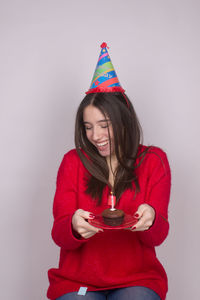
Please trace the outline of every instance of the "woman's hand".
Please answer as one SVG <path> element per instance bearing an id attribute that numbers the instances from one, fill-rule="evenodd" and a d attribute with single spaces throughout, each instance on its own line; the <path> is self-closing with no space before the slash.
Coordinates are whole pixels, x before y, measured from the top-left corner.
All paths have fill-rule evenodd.
<path id="1" fill-rule="evenodd" d="M 87 211 L 81 209 L 77 209 L 72 218 L 72 224 L 73 230 L 74 230 L 82 237 L 86 239 L 90 238 L 91 237 L 97 233 L 102 231 L 103 233 L 103 230 L 99 228 L 97 228 L 91 225 L 86 221 L 89 219 L 94 219 L 95 216 L 91 213 Z"/>
<path id="2" fill-rule="evenodd" d="M 131 231 L 144 231 L 149 229 L 153 224 L 155 217 L 155 210 L 150 205 L 146 204 L 143 204 L 139 206 L 137 212 L 136 210 L 135 217 L 139 218 L 138 219 L 138 221 L 131 229 Z"/>

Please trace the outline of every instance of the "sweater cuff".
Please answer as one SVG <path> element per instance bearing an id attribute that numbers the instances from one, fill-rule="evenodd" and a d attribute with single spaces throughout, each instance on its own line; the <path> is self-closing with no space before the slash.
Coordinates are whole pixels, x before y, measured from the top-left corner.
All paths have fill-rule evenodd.
<path id="1" fill-rule="evenodd" d="M 87 242 L 87 239 L 83 239 L 81 236 L 79 239 L 79 235 L 75 236 L 72 227 L 72 219 L 73 213 L 69 215 L 64 217 L 62 220 L 56 221 L 55 220 L 54 225 L 52 231 L 52 237 L 55 243 L 59 246 L 67 250 L 70 250 L 75 249 L 79 247 L 83 244 Z"/>
<path id="2" fill-rule="evenodd" d="M 145 231 L 137 232 L 141 241 L 147 245 L 152 247 L 160 245 L 165 239 L 167 237 L 169 229 L 169 224 L 167 220 L 161 214 L 156 212 L 155 219 L 153 224 L 149 229 Z"/>
<path id="3" fill-rule="evenodd" d="M 72 220 L 73 214 L 72 214 L 70 215 L 69 216 L 69 224 L 67 225 L 70 229 L 69 234 L 70 232 L 70 236 L 73 241 L 74 242 L 79 244 L 80 245 L 84 243 L 85 242 L 87 242 L 87 240 L 82 237 L 81 236 L 80 234 L 73 229 L 72 224 Z"/>

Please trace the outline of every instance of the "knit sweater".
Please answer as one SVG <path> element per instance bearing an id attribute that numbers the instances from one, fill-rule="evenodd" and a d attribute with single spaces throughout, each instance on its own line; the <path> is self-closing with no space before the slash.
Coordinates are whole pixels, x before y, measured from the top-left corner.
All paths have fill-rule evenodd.
<path id="1" fill-rule="evenodd" d="M 54 222 L 52 230 L 52 237 L 54 241 L 60 248 L 60 258 L 58 268 L 53 268 L 48 271 L 49 281 L 50 283 L 47 294 L 48 298 L 53 300 L 66 293 L 78 291 L 80 287 L 87 287 L 89 291 L 94 291 L 110 289 L 133 286 L 144 286 L 152 289 L 164 300 L 167 292 L 167 277 L 163 267 L 156 257 L 155 247 L 161 244 L 165 239 L 168 233 L 169 228 L 168 219 L 168 207 L 170 192 L 170 169 L 166 154 L 159 148 L 151 146 L 144 158 L 138 156 L 136 165 L 143 159 L 141 163 L 136 169 L 136 173 L 140 187 L 140 191 L 135 195 L 135 189 L 127 189 L 122 195 L 116 207 L 125 211 L 125 213 L 133 215 L 136 211 L 139 205 L 146 203 L 153 207 L 155 211 L 155 219 L 153 224 L 149 230 L 133 232 L 129 230 L 105 230 L 88 239 L 79 239 L 74 236 L 72 229 L 72 217 L 75 211 L 80 208 L 95 214 L 99 214 L 108 207 L 107 199 L 108 201 L 109 190 L 108 185 L 104 188 L 101 205 L 97 206 L 95 200 L 89 195 L 85 193 L 86 187 L 86 175 L 88 173 L 81 161 L 75 149 L 72 150 L 65 154 L 59 169 L 57 179 L 57 185 L 53 207 Z M 138 152 L 139 154 L 147 148 L 144 146 L 140 146 Z"/>

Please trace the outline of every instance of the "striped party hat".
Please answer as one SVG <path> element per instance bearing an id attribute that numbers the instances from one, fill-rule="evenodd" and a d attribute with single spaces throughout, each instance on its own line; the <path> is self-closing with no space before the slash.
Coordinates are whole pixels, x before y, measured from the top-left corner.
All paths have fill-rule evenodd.
<path id="1" fill-rule="evenodd" d="M 124 93 L 125 91 L 121 86 L 115 71 L 109 55 L 107 49 L 108 48 L 106 43 L 102 43 L 101 46 L 101 50 L 100 54 L 95 71 L 90 87 L 86 94 L 92 93 L 109 92 L 120 92 Z"/>

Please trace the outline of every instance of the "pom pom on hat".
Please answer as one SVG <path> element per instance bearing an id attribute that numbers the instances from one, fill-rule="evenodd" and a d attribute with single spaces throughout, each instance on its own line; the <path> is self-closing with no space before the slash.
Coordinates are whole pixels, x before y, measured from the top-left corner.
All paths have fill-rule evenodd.
<path id="1" fill-rule="evenodd" d="M 107 47 L 107 43 L 104 42 L 101 44 L 101 48 L 108 48 L 109 50 L 109 47 Z"/>
<path id="2" fill-rule="evenodd" d="M 101 45 L 101 50 L 97 64 L 93 78 L 89 90 L 85 93 L 87 94 L 91 93 L 110 92 L 120 92 L 124 93 L 125 91 L 121 86 L 115 71 L 109 55 L 107 50 L 108 46 L 104 41 Z"/>

